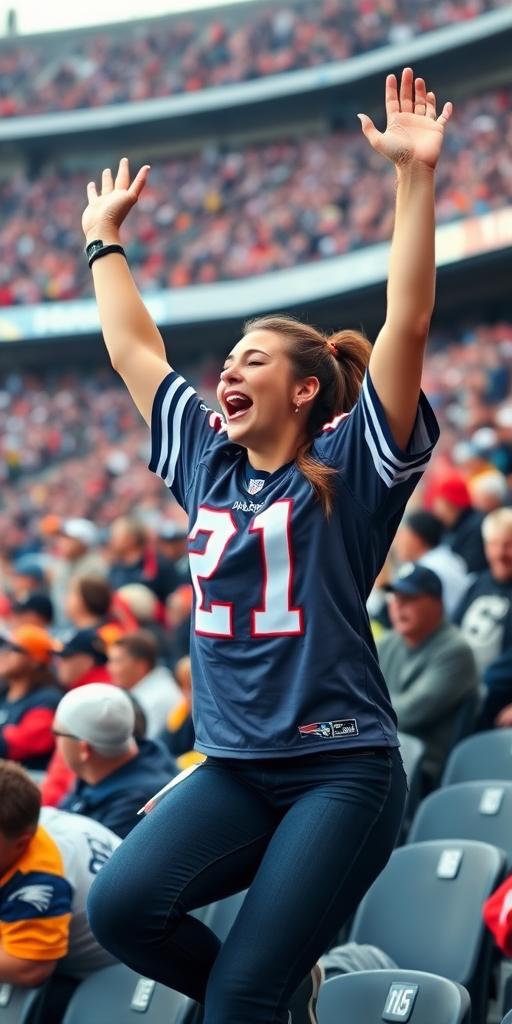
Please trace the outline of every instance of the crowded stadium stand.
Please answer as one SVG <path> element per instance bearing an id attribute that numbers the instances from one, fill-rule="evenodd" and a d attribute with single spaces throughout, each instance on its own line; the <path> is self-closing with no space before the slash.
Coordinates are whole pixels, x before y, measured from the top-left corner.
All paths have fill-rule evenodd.
<path id="1" fill-rule="evenodd" d="M 511 841 L 497 841 L 510 830 L 512 699 L 512 115 L 512 2 L 501 0 L 254 0 L 246 3 L 110 26 L 0 39 L 0 633 L 12 639 L 0 649 L 0 760 L 23 763 L 41 788 L 46 815 L 92 808 L 101 829 L 104 803 L 128 796 L 129 784 L 98 791 L 64 755 L 51 730 L 55 708 L 66 690 L 77 692 L 77 730 L 89 723 L 82 739 L 94 749 L 94 720 L 80 710 L 89 683 L 116 685 L 127 692 L 130 756 L 146 785 L 148 758 L 170 775 L 202 757 L 194 751 L 189 644 L 192 587 L 186 561 L 187 518 L 158 477 L 148 471 L 149 431 L 105 355 L 80 223 L 86 183 L 127 154 L 133 167 L 151 162 L 149 182 L 122 232 L 130 268 L 178 368 L 212 409 L 221 362 L 249 315 L 284 309 L 324 328 L 361 327 L 373 342 L 383 318 L 395 188 L 393 166 L 386 169 L 360 132 L 355 114 L 362 109 L 381 122 L 384 75 L 409 63 L 455 106 L 437 176 L 437 301 L 422 384 L 442 428 L 434 458 L 412 503 L 409 535 L 394 545 L 367 607 L 378 643 L 395 631 L 388 586 L 406 560 L 426 565 L 431 548 L 463 574 L 467 598 L 450 617 L 450 627 L 471 647 L 478 697 L 461 702 L 445 730 L 437 780 L 425 773 L 432 719 L 410 725 L 413 786 L 397 852 L 338 939 L 343 964 L 346 942 L 373 943 L 397 971 L 327 989 L 319 1003 L 319 1024 L 346 1024 L 333 1013 L 345 991 L 356 1019 L 468 1024 L 470 991 L 473 1024 L 498 1024 L 512 1007 Z M 198 1007 L 120 965 L 74 974 L 51 1023 L 79 1024 L 93 1013 L 96 1024 L 128 1024 L 142 1013 L 177 1024 L 199 1024 Z M 52 983 L 42 977 L 21 986 L 0 983 L 0 1024 L 38 1024 Z M 11 700 L 10 654 L 44 650 L 45 672 L 19 701 Z M 210 926 L 234 919 L 242 897 L 197 911 Z M 471 758 L 471 776 L 449 777 L 476 733 L 482 754 Z M 467 526 L 484 562 L 470 575 L 461 548 Z M 147 730 L 156 708 L 166 724 L 156 737 Z M 484 722 L 481 714 L 490 692 L 497 699 Z M 490 778 L 485 763 L 499 764 L 499 777 Z M 2 879 L 0 870 L 0 950 L 2 942 Z M 438 809 L 456 799 L 458 813 Z"/>

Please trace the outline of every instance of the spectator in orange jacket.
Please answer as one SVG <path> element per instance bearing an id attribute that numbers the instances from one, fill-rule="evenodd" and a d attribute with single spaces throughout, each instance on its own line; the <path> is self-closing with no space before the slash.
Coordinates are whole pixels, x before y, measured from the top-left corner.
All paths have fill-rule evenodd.
<path id="1" fill-rule="evenodd" d="M 54 748 L 54 739 L 51 730 L 55 710 L 62 696 L 57 681 L 50 668 L 52 658 L 62 645 L 51 637 L 43 628 L 32 625 L 25 625 L 13 630 L 0 646 L 0 687 L 5 686 L 0 692 L 0 757 L 18 761 L 28 768 L 41 769 L 46 766 Z"/>

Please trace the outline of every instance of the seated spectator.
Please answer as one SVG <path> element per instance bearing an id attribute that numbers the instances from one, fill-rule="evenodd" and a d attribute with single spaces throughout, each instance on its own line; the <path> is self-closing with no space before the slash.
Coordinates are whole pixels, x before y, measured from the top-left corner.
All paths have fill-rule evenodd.
<path id="1" fill-rule="evenodd" d="M 61 647 L 59 652 L 58 673 L 60 683 L 66 690 L 81 687 L 91 682 L 112 682 L 107 663 L 108 659 L 106 643 L 95 628 L 77 630 Z"/>
<path id="2" fill-rule="evenodd" d="M 173 563 L 179 578 L 180 585 L 190 583 L 190 573 L 188 557 L 188 525 L 172 520 L 164 520 L 160 525 L 157 532 L 157 549 L 162 556 Z"/>
<path id="3" fill-rule="evenodd" d="M 107 580 L 101 577 L 87 576 L 76 576 L 71 579 L 65 598 L 64 605 L 65 615 L 77 630 L 95 629 L 108 621 L 112 597 L 112 593 Z"/>
<path id="4" fill-rule="evenodd" d="M 41 562 L 33 555 L 24 555 L 15 561 L 10 569 L 9 576 L 10 593 L 14 601 L 21 602 L 25 600 L 30 595 L 35 592 L 45 591 L 45 573 Z"/>
<path id="5" fill-rule="evenodd" d="M 71 690 L 86 686 L 93 682 L 111 683 L 112 681 L 107 665 L 107 656 L 106 643 L 93 628 L 76 632 L 61 649 L 58 664 L 58 673 L 60 682 L 65 690 Z M 41 786 L 43 805 L 56 806 L 70 789 L 75 779 L 74 773 L 70 770 L 59 751 L 55 750 L 52 756 L 44 779 Z"/>
<path id="6" fill-rule="evenodd" d="M 62 695 L 50 666 L 53 656 L 62 646 L 44 630 L 34 625 L 26 625 L 13 630 L 0 647 L 0 686 L 5 686 L 0 695 L 0 757 L 15 760 L 32 769 L 41 769 L 46 767 L 54 748 L 54 740 L 51 730 L 55 710 Z"/>
<path id="7" fill-rule="evenodd" d="M 174 760 L 162 745 L 146 740 L 134 740 L 135 712 L 133 704 L 128 695 L 118 688 L 99 683 L 67 693 L 59 704 L 54 724 L 54 733 L 57 738 L 57 746 L 68 766 L 76 774 L 77 780 L 73 788 L 59 804 L 59 808 L 75 813 L 82 814 L 101 822 L 123 839 L 140 820 L 137 813 L 153 794 L 162 788 L 178 773 Z"/>
<path id="8" fill-rule="evenodd" d="M 130 583 L 142 583 L 152 590 L 162 604 L 170 593 L 179 585 L 180 581 L 178 574 L 172 562 L 162 556 L 150 542 L 148 532 L 145 526 L 133 517 L 123 516 L 113 522 L 110 532 L 109 549 L 112 557 L 109 578 L 112 589 L 117 590 Z"/>
<path id="9" fill-rule="evenodd" d="M 65 601 L 70 582 L 76 576 L 106 576 L 107 568 L 104 558 L 96 549 L 98 542 L 98 532 L 96 526 L 90 520 L 79 518 L 65 520 L 62 524 L 58 538 L 57 555 L 49 571 L 51 575 L 51 594 L 55 609 L 58 624 L 62 626 L 68 622 L 65 611 Z"/>
<path id="10" fill-rule="evenodd" d="M 439 576 L 443 590 L 443 602 L 447 617 L 451 618 L 468 586 L 468 575 L 465 562 L 446 545 L 441 543 L 444 528 L 442 521 L 428 511 L 418 510 L 408 514 L 399 528 L 394 541 L 393 547 L 401 562 L 416 562 L 429 568 Z"/>
<path id="11" fill-rule="evenodd" d="M 478 717 L 477 730 L 487 730 L 494 727 L 507 728 L 512 727 L 512 647 L 507 647 L 489 666 L 483 674 L 483 684 L 485 695 L 483 706 Z M 496 715 L 496 708 L 500 709 Z"/>
<path id="12" fill-rule="evenodd" d="M 472 507 L 470 495 L 467 484 L 459 474 L 454 473 L 443 478 L 434 485 L 432 497 L 432 512 L 443 522 L 446 531 L 442 540 L 453 552 L 463 558 L 469 572 L 480 572 L 488 567 L 482 539 L 481 528 L 483 517 L 481 513 Z"/>
<path id="13" fill-rule="evenodd" d="M 192 686 L 190 656 L 186 655 L 175 666 L 175 676 L 182 693 L 182 700 L 168 715 L 166 729 L 160 737 L 176 760 L 179 769 L 183 770 L 198 761 L 204 759 L 204 755 L 194 750 L 195 740 L 195 732 L 192 717 Z"/>
<path id="14" fill-rule="evenodd" d="M 20 766 L 7 761 L 0 761 L 0 983 L 33 987 L 41 985 L 53 975 L 43 1015 L 43 1024 L 56 1024 L 55 999 L 61 985 L 68 989 L 68 996 L 81 978 L 116 961 L 99 946 L 89 928 L 86 913 L 86 897 L 94 878 L 120 842 L 119 838 L 103 826 L 87 818 L 51 809 L 40 810 L 40 793 L 36 784 Z"/>
<path id="15" fill-rule="evenodd" d="M 166 602 L 166 615 L 165 620 L 170 634 L 167 639 L 166 650 L 167 662 L 173 670 L 176 662 L 189 654 L 192 604 L 193 600 L 193 589 L 191 584 L 181 584 L 168 598 Z"/>
<path id="16" fill-rule="evenodd" d="M 38 591 L 34 591 L 21 600 L 17 600 L 12 604 L 9 618 L 13 628 L 25 625 L 34 625 L 44 629 L 49 630 L 53 622 L 53 605 L 51 599 L 45 592 Z"/>
<path id="17" fill-rule="evenodd" d="M 381 638 L 377 644 L 380 664 L 398 720 L 398 728 L 419 738 L 425 743 L 426 751 L 423 767 L 430 789 L 438 784 L 449 748 L 457 713 L 465 700 L 478 692 L 478 679 L 473 653 L 458 629 L 444 619 L 441 580 L 431 569 L 412 563 L 405 563 L 389 587 L 392 597 L 389 603 L 389 613 L 393 629 Z"/>
<path id="18" fill-rule="evenodd" d="M 472 506 L 484 515 L 486 515 L 505 504 L 509 493 L 507 478 L 503 473 L 496 469 L 492 469 L 478 473 L 468 481 L 468 485 Z"/>
<path id="19" fill-rule="evenodd" d="M 158 664 L 159 648 L 157 638 L 148 630 L 141 629 L 136 632 L 122 637 L 110 645 L 108 653 L 108 667 L 111 678 L 115 685 L 129 692 L 139 704 L 146 718 L 148 739 L 157 739 L 165 728 L 168 716 L 173 709 L 182 702 L 182 695 L 174 677 L 168 668 Z"/>
<path id="20" fill-rule="evenodd" d="M 490 728 L 499 712 L 512 698 L 512 678 L 508 687 L 504 686 L 500 659 L 504 660 L 506 673 L 507 649 L 512 647 L 512 508 L 499 508 L 484 518 L 482 530 L 489 568 L 477 574 L 456 611 L 454 621 L 460 624 L 461 631 L 473 650 L 480 675 L 486 686 L 486 695 L 479 719 L 479 728 Z"/>

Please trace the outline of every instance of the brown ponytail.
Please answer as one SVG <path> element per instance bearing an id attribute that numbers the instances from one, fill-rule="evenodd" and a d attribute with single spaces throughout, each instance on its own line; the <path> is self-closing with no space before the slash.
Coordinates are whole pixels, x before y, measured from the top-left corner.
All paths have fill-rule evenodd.
<path id="1" fill-rule="evenodd" d="M 349 330 L 340 331 L 328 337 L 316 328 L 285 315 L 270 315 L 248 321 L 244 326 L 244 335 L 256 330 L 266 330 L 274 332 L 285 339 L 294 377 L 299 380 L 312 376 L 318 379 L 320 387 L 312 408 L 308 423 L 308 438 L 296 453 L 296 466 L 311 485 L 322 505 L 326 518 L 331 515 L 334 499 L 334 478 L 337 471 L 314 458 L 311 453 L 312 441 L 321 434 L 323 426 L 341 413 L 350 411 L 357 401 L 372 347 L 362 333 Z"/>

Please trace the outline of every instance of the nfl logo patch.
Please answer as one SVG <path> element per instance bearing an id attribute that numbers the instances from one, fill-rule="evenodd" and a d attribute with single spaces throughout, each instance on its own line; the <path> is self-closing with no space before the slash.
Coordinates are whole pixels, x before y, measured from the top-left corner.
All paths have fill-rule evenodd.
<path id="1" fill-rule="evenodd" d="M 251 496 L 257 494 L 261 490 L 264 485 L 264 479 L 257 479 L 251 478 L 247 488 L 248 492 Z"/>

